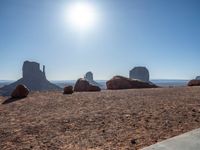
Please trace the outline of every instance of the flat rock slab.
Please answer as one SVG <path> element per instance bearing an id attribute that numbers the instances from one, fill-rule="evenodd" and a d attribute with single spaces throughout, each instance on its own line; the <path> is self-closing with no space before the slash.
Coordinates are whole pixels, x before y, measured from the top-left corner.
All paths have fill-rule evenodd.
<path id="1" fill-rule="evenodd" d="M 143 150 L 200 150 L 200 128 L 186 133 L 169 139 L 150 146 L 142 149 Z"/>

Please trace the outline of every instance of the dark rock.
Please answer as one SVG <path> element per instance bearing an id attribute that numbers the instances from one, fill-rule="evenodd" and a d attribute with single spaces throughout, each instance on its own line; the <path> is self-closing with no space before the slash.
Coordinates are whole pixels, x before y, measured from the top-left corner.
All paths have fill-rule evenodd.
<path id="1" fill-rule="evenodd" d="M 188 86 L 200 86 L 200 80 L 195 80 L 197 79 L 193 80 L 192 80 L 188 82 Z"/>
<path id="2" fill-rule="evenodd" d="M 80 80 L 79 78 L 75 84 L 74 89 L 74 91 L 78 92 L 87 91 L 88 91 L 89 87 L 89 82 L 87 80 L 80 78 Z"/>
<path id="3" fill-rule="evenodd" d="M 100 91 L 101 90 L 98 86 L 90 84 L 89 81 L 88 81 L 84 79 L 80 78 L 81 79 L 78 79 L 74 87 L 74 91 L 79 92 L 86 92 L 89 91 L 87 92 L 92 91 Z"/>
<path id="4" fill-rule="evenodd" d="M 136 139 L 132 139 L 131 142 L 131 144 L 134 144 L 132 145 L 136 144 Z"/>
<path id="5" fill-rule="evenodd" d="M 101 88 L 95 85 L 90 85 L 89 87 L 89 91 L 101 91 Z"/>
<path id="6" fill-rule="evenodd" d="M 27 97 L 29 93 L 29 89 L 24 85 L 20 84 L 21 85 L 18 85 L 12 93 L 11 96 L 13 98 L 22 98 Z"/>
<path id="7" fill-rule="evenodd" d="M 129 89 L 144 88 L 156 88 L 159 87 L 154 84 L 146 82 L 140 81 L 142 80 L 138 80 L 130 79 L 125 77 L 119 76 L 114 76 L 112 79 L 106 82 L 107 88 L 108 89 L 112 90 L 123 89 Z"/>
<path id="8" fill-rule="evenodd" d="M 43 71 L 40 70 L 40 66 L 39 63 L 33 62 L 25 61 L 22 68 L 22 72 L 23 77 L 17 81 L 9 85 L 5 86 L 0 89 L 1 93 L 0 94 L 5 95 L 10 95 L 13 90 L 14 90 L 17 85 L 22 84 L 26 86 L 29 90 L 34 91 L 38 91 L 55 90 L 61 90 L 61 88 L 56 85 L 55 85 L 51 83 L 46 79 L 45 70 L 45 66 L 43 66 Z"/>
<path id="9" fill-rule="evenodd" d="M 145 82 L 149 82 L 149 72 L 147 68 L 145 67 L 136 67 L 132 69 L 129 73 L 129 78 L 133 79 L 137 79 Z"/>
<path id="10" fill-rule="evenodd" d="M 73 92 L 73 87 L 71 86 L 66 86 L 64 89 L 63 95 L 64 94 L 72 94 Z"/>

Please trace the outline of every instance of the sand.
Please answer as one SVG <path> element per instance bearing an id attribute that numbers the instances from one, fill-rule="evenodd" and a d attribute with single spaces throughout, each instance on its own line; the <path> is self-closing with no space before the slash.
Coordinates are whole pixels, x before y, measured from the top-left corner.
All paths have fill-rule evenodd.
<path id="1" fill-rule="evenodd" d="M 182 87 L 180 88 L 135 89 L 131 90 L 107 91 L 88 93 L 75 93 L 72 95 L 64 95 L 58 92 L 35 92 L 30 94 L 27 98 L 5 104 L 1 104 L 8 98 L 4 97 L 0 97 L 0 150 L 9 149 L 48 149 L 52 150 L 61 149 L 72 149 L 76 150 L 92 149 L 96 150 L 105 149 L 117 149 L 115 150 L 125 149 L 136 150 L 166 139 L 200 127 L 200 87 Z"/>

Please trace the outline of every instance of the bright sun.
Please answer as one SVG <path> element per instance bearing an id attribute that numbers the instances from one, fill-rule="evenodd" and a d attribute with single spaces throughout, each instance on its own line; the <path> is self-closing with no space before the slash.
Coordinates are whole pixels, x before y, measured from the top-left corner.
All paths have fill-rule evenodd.
<path id="1" fill-rule="evenodd" d="M 95 8 L 90 3 L 82 2 L 79 2 L 71 4 L 67 10 L 67 19 L 71 26 L 79 30 L 86 30 L 90 29 L 95 25 L 97 17 L 97 14 Z"/>

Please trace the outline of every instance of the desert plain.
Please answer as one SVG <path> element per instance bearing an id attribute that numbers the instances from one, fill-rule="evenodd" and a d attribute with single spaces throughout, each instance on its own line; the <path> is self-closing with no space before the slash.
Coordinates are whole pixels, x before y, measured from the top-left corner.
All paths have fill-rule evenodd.
<path id="1" fill-rule="evenodd" d="M 60 91 L 34 92 L 30 93 L 28 97 L 23 99 L 13 100 L 8 97 L 0 97 L 0 150 L 27 150 L 29 149 L 40 150 L 46 149 L 55 150 L 61 149 L 65 150 L 69 149 L 74 150 L 118 150 L 122 149 L 133 150 L 138 150 L 147 146 L 200 127 L 200 87 L 178 87 L 174 88 L 137 89 L 123 90 L 104 90 L 100 92 L 78 92 L 71 95 L 63 95 Z"/>

